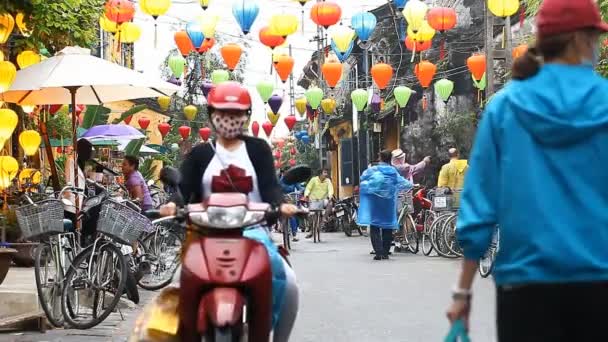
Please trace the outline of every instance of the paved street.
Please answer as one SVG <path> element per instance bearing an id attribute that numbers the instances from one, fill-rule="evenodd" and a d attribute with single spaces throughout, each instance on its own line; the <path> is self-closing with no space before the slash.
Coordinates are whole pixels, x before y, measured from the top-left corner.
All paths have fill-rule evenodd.
<path id="1" fill-rule="evenodd" d="M 423 342 L 442 341 L 449 328 L 444 316 L 444 311 L 449 301 L 451 288 L 455 282 L 458 269 L 458 261 L 407 254 L 397 254 L 387 261 L 373 261 L 369 253 L 370 247 L 368 238 L 359 237 L 347 238 L 340 233 L 323 235 L 324 242 L 318 245 L 303 239 L 295 244 L 292 259 L 296 270 L 301 291 L 300 312 L 292 340 L 296 342 L 318 341 L 345 342 Z M 43 335 L 36 333 L 0 335 L 0 341 L 123 341 L 130 330 L 136 311 L 127 311 L 124 322 L 115 314 L 101 325 L 88 331 L 60 330 L 50 331 Z M 475 341 L 490 342 L 495 341 L 494 306 L 494 291 L 491 281 L 478 279 L 475 290 L 471 337 Z M 153 293 L 143 293 L 144 300 L 148 300 Z"/>

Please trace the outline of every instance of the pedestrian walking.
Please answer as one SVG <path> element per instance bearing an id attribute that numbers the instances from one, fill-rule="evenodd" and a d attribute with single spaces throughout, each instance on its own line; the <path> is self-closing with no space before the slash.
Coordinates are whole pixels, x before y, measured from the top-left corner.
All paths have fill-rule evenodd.
<path id="1" fill-rule="evenodd" d="M 391 150 L 382 150 L 379 157 L 380 161 L 377 165 L 369 167 L 361 176 L 360 191 L 360 204 L 358 212 L 358 225 L 370 226 L 370 233 L 372 245 L 375 253 L 374 260 L 388 259 L 394 231 L 398 229 L 397 210 L 397 196 L 399 191 L 411 189 L 413 184 L 400 175 L 396 168 L 391 165 Z"/>
<path id="2" fill-rule="evenodd" d="M 465 256 L 458 283 L 453 292 L 453 301 L 447 313 L 449 320 L 463 319 L 467 324 L 472 296 L 471 287 L 476 273 L 477 263 L 489 247 L 496 225 L 500 230 L 500 245 L 493 274 L 497 289 L 497 309 L 498 341 L 506 342 L 608 341 L 608 331 L 605 327 L 604 315 L 608 302 L 608 215 L 608 185 L 605 168 L 608 163 L 608 153 L 604 147 L 608 145 L 608 82 L 593 70 L 598 63 L 600 34 L 608 31 L 608 24 L 602 21 L 596 2 L 592 0 L 543 0 L 536 21 L 536 45 L 514 62 L 512 74 L 514 79 L 490 101 L 480 123 L 460 204 L 457 235 Z"/>

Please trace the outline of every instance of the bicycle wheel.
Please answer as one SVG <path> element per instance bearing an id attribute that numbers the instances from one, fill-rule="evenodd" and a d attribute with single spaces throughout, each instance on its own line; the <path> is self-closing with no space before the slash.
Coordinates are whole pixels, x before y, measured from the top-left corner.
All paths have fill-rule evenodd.
<path id="1" fill-rule="evenodd" d="M 421 239 L 422 251 L 425 256 L 429 256 L 433 250 L 433 246 L 430 235 L 430 229 L 436 216 L 437 215 L 433 212 L 429 210 L 425 211 L 424 229 Z"/>
<path id="2" fill-rule="evenodd" d="M 336 226 L 344 232 L 347 237 L 352 237 L 352 225 L 347 216 L 343 216 L 345 217 L 341 217 L 337 218 L 336 222 Z"/>
<path id="3" fill-rule="evenodd" d="M 452 213 L 442 213 L 435 219 L 431 227 L 431 232 L 430 236 L 433 247 L 437 254 L 443 257 L 450 258 L 454 258 L 445 244 L 442 235 L 442 229 L 446 219 L 453 215 Z"/>
<path id="4" fill-rule="evenodd" d="M 445 243 L 451 253 L 459 257 L 462 257 L 462 251 L 458 243 L 456 235 L 456 227 L 457 215 L 452 215 L 444 224 L 444 229 L 443 238 Z"/>
<path id="5" fill-rule="evenodd" d="M 99 242 L 95 250 L 91 247 L 82 251 L 75 259 L 67 274 L 62 294 L 62 312 L 66 322 L 69 326 L 79 329 L 89 329 L 101 323 L 116 307 L 125 288 L 127 277 L 128 265 L 120 250 L 110 243 Z"/>
<path id="6" fill-rule="evenodd" d="M 417 230 L 416 232 L 415 224 L 410 214 L 406 214 L 404 224 L 403 229 L 404 227 L 406 245 L 409 251 L 414 254 L 417 254 L 419 250 L 419 238 Z"/>
<path id="7" fill-rule="evenodd" d="M 39 302 L 49 321 L 54 327 L 62 327 L 64 320 L 61 308 L 61 293 L 63 278 L 63 271 L 61 263 L 58 256 L 53 253 L 53 246 L 48 243 L 41 243 L 36 250 L 35 259 L 35 277 Z"/>
<path id="8" fill-rule="evenodd" d="M 179 235 L 172 231 L 163 227 L 160 227 L 161 230 L 147 236 L 141 243 L 147 251 L 146 258 L 150 265 L 150 272 L 146 274 L 138 281 L 138 285 L 143 288 L 151 291 L 158 290 L 167 286 L 172 280 L 175 273 L 181 262 L 180 257 L 182 246 L 182 241 Z"/>
<path id="9" fill-rule="evenodd" d="M 479 273 L 481 277 L 486 278 L 492 273 L 494 265 L 495 252 L 496 248 L 494 245 L 491 245 L 489 249 L 484 256 L 480 259 L 479 266 Z"/>

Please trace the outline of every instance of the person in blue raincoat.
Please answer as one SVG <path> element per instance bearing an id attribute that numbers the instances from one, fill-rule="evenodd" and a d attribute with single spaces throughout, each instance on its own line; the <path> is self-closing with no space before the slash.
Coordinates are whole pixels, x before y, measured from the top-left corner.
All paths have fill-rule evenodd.
<path id="1" fill-rule="evenodd" d="M 368 168 L 362 175 L 360 179 L 360 204 L 358 212 L 358 225 L 370 226 L 370 233 L 372 245 L 375 252 L 374 260 L 388 259 L 388 256 L 392 241 L 393 235 L 393 231 L 398 229 L 397 208 L 397 196 L 400 191 L 406 191 L 412 188 L 412 183 L 401 176 L 398 170 L 390 164 L 392 155 L 390 150 L 382 150 L 379 157 L 380 162 L 377 164 Z"/>
<path id="2" fill-rule="evenodd" d="M 283 173 L 287 171 L 287 168 L 281 171 L 279 179 L 279 183 L 282 189 L 283 194 L 287 195 L 295 192 L 302 193 L 304 192 L 304 186 L 301 184 L 285 184 L 283 177 Z M 295 242 L 300 241 L 296 237 L 299 226 L 298 219 L 293 216 L 289 218 L 289 225 L 291 229 L 292 233 L 292 240 Z M 296 202 L 292 204 L 297 204 Z"/>

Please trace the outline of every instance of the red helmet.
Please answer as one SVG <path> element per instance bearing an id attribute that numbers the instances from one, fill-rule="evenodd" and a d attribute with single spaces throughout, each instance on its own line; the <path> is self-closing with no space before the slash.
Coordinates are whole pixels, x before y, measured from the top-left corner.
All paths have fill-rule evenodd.
<path id="1" fill-rule="evenodd" d="M 213 87 L 209 93 L 207 99 L 208 106 L 222 110 L 235 110 L 248 111 L 251 107 L 251 98 L 247 89 L 237 82 L 228 81 L 230 82 L 224 82 Z"/>

